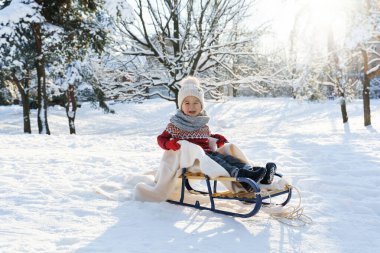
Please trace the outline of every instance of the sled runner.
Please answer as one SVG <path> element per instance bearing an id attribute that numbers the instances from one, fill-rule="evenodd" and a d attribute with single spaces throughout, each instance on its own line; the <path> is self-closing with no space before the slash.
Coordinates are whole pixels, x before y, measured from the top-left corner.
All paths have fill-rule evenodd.
<path id="1" fill-rule="evenodd" d="M 246 218 L 250 217 L 258 213 L 262 205 L 274 205 L 285 206 L 290 201 L 292 194 L 292 189 L 290 185 L 284 185 L 280 187 L 272 188 L 265 185 L 261 186 L 249 178 L 219 177 L 213 178 L 201 173 L 192 173 L 183 168 L 182 173 L 179 179 L 181 183 L 180 195 L 179 200 L 167 200 L 167 202 L 174 204 L 191 207 L 202 210 L 208 210 L 213 212 L 237 217 Z M 253 190 L 252 192 L 248 192 L 244 191 L 235 193 L 228 191 L 218 192 L 218 182 L 231 182 L 248 184 Z M 219 202 L 222 202 L 226 200 L 238 202 L 244 209 L 249 209 L 241 214 L 240 210 L 228 210 L 225 208 L 221 208 L 218 206 L 225 206 Z M 194 204 L 185 202 L 185 193 L 192 195 L 200 195 L 208 197 L 209 201 L 208 205 L 202 204 L 197 199 Z M 190 180 L 200 181 L 206 184 L 206 190 L 200 190 L 194 189 L 190 183 Z M 276 173 L 275 176 L 281 178 L 282 174 Z M 211 181 L 213 181 L 213 186 L 211 186 Z"/>

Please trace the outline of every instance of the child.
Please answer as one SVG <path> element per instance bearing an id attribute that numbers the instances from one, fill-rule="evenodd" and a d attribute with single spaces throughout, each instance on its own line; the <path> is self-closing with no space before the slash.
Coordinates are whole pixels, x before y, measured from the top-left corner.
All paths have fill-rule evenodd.
<path id="1" fill-rule="evenodd" d="M 180 82 L 181 87 L 178 94 L 178 109 L 175 115 L 171 117 L 170 122 L 162 133 L 156 138 L 160 147 L 166 150 L 176 150 L 180 149 L 180 144 L 176 142 L 179 140 L 185 140 L 198 145 L 203 148 L 206 154 L 224 168 L 233 177 L 247 177 L 263 184 L 271 184 L 277 166 L 273 163 L 267 163 L 266 168 L 260 167 L 253 167 L 250 165 L 242 162 L 238 159 L 229 155 L 225 155 L 212 151 L 209 141 L 209 137 L 217 138 L 217 147 L 222 147 L 227 141 L 225 137 L 219 134 L 211 134 L 208 126 L 209 118 L 204 109 L 204 95 L 199 82 L 195 77 L 187 77 Z M 249 191 L 251 190 L 246 184 L 241 184 Z"/>

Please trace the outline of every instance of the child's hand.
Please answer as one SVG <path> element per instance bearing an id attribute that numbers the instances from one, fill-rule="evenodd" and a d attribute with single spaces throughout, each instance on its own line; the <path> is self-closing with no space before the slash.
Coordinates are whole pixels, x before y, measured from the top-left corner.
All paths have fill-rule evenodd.
<path id="1" fill-rule="evenodd" d="M 219 148 L 223 146 L 224 144 L 228 142 L 226 138 L 222 135 L 218 134 L 215 134 L 211 136 L 217 139 L 218 139 L 216 143 L 217 143 L 217 147 Z"/>
<path id="2" fill-rule="evenodd" d="M 178 139 L 173 139 L 171 140 L 170 140 L 166 142 L 165 143 L 165 147 L 169 150 L 171 150 L 176 151 L 180 149 L 181 146 L 178 142 L 177 144 Z"/>

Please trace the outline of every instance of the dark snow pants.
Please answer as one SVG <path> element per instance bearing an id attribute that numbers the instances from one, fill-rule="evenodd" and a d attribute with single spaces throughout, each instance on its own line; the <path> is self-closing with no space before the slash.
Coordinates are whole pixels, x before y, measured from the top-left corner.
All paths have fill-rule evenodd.
<path id="1" fill-rule="evenodd" d="M 229 176 L 235 177 L 238 171 L 243 168 L 246 169 L 250 170 L 252 167 L 249 165 L 230 155 L 224 155 L 217 152 L 208 152 L 207 155 L 216 162 L 224 168 L 231 175 Z"/>

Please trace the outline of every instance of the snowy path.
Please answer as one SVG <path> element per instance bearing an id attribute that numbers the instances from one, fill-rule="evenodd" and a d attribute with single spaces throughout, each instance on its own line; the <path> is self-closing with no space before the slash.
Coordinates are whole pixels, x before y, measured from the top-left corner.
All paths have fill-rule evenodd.
<path id="1" fill-rule="evenodd" d="M 333 101 L 320 104 L 299 102 L 286 99 L 248 99 L 242 98 L 223 103 L 207 103 L 207 110 L 212 118 L 210 125 L 212 131 L 222 133 L 232 142 L 238 144 L 250 158 L 260 164 L 274 160 L 280 169 L 302 192 L 302 199 L 306 214 L 313 218 L 314 224 L 299 228 L 283 225 L 262 212 L 250 219 L 238 219 L 163 203 L 144 203 L 132 201 L 111 201 L 95 192 L 96 187 L 103 184 L 116 189 L 121 188 L 119 199 L 130 199 L 134 182 L 129 181 L 131 176 L 139 175 L 157 168 L 162 152 L 156 145 L 156 137 L 164 128 L 174 110 L 174 104 L 158 100 L 153 100 L 143 104 L 114 104 L 117 115 L 106 115 L 85 105 L 80 110 L 77 117 L 77 136 L 69 136 L 64 110 L 55 107 L 49 111 L 52 136 L 28 135 L 21 134 L 21 107 L 0 107 L 0 252 L 155 252 L 231 252 L 242 251 L 269 252 L 374 252 L 380 248 L 380 187 L 380 100 L 372 101 L 372 127 L 362 127 L 362 106 L 359 100 L 348 105 L 349 125 L 341 124 L 339 106 Z"/>

